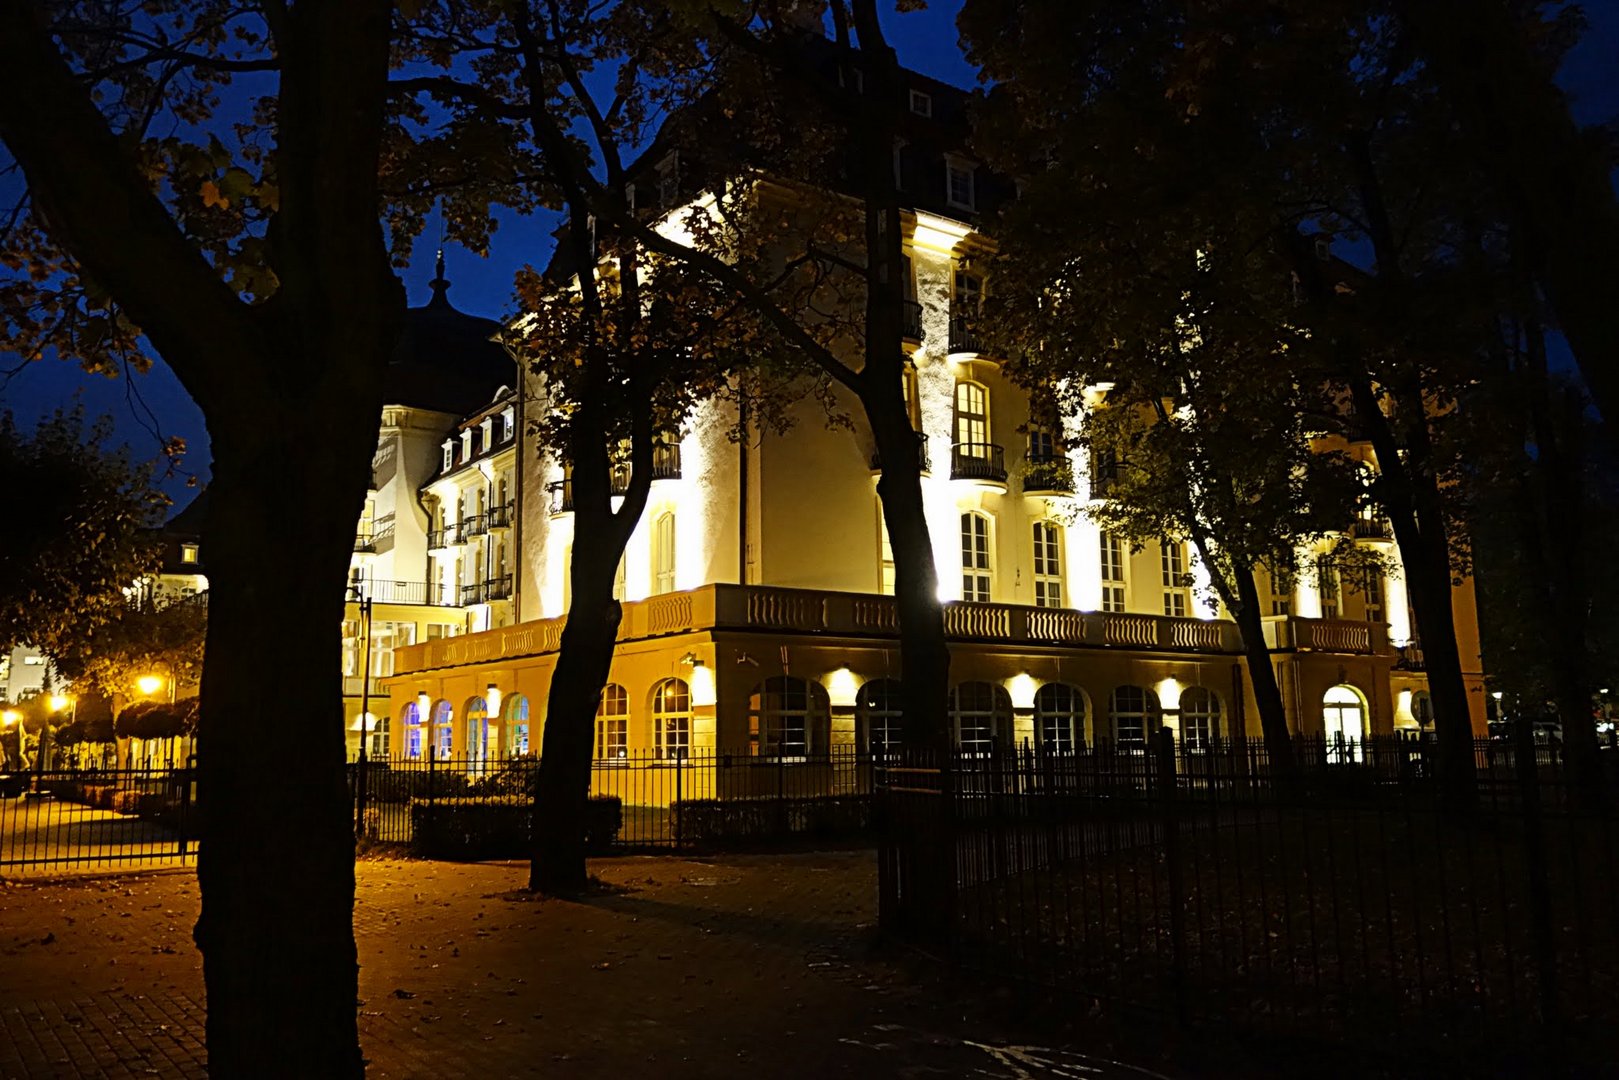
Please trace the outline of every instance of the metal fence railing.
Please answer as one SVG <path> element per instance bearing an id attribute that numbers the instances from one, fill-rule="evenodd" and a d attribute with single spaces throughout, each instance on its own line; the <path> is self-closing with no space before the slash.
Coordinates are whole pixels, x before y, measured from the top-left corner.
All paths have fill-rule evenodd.
<path id="1" fill-rule="evenodd" d="M 1177 743 L 1167 729 L 1137 748 L 1091 747 L 1068 753 L 910 754 L 877 770 L 881 923 L 886 933 L 944 950 L 961 965 L 1089 1002 L 1158 1012 L 1177 1024 L 1225 1034 L 1262 1034 L 1410 1063 L 1431 1055 L 1498 1061 L 1501 1054 L 1557 1052 L 1613 1061 L 1619 1023 L 1619 848 L 1612 760 L 1598 790 L 1573 787 L 1556 746 L 1480 741 L 1475 799 L 1459 802 L 1438 788 L 1428 739 L 1298 740 L 1296 768 L 1285 776 L 1272 769 L 1260 742 Z"/>
<path id="2" fill-rule="evenodd" d="M 699 848 L 800 837 L 831 839 L 870 834 L 870 801 L 874 768 L 871 756 L 851 750 L 785 757 L 761 757 L 705 751 L 669 757 L 641 754 L 598 758 L 591 763 L 589 795 L 598 821 L 590 830 L 597 849 Z M 434 830 L 433 853 L 456 854 L 443 846 L 439 834 L 446 821 L 481 855 L 498 846 L 514 857 L 526 856 L 530 848 L 532 801 L 541 761 L 532 754 L 503 759 L 431 756 L 351 762 L 350 777 L 359 835 L 374 842 L 422 845 L 425 830 Z M 480 832 L 502 837 L 498 843 L 484 844 Z"/>
<path id="3" fill-rule="evenodd" d="M 196 853 L 195 771 L 188 763 L 176 768 L 171 761 L 140 767 L 94 767 L 15 772 L 0 777 L 0 873 L 118 866 L 141 863 L 187 863 Z"/>

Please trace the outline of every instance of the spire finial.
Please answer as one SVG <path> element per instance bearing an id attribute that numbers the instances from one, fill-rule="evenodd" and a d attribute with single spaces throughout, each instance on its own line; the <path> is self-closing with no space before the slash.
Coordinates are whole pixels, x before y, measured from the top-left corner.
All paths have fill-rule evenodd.
<path id="1" fill-rule="evenodd" d="M 431 302 L 442 302 L 447 304 L 447 293 L 450 283 L 445 277 L 444 250 L 439 248 L 436 255 L 435 268 L 435 277 L 430 283 L 433 295 Z"/>

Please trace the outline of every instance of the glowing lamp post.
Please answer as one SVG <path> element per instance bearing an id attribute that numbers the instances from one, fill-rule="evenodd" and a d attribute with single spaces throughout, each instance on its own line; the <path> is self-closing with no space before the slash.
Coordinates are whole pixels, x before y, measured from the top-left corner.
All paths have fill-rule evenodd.
<path id="1" fill-rule="evenodd" d="M 165 680 L 162 676 L 155 674 L 146 674 L 136 678 L 136 686 L 142 695 L 150 697 L 155 695 L 165 686 Z"/>

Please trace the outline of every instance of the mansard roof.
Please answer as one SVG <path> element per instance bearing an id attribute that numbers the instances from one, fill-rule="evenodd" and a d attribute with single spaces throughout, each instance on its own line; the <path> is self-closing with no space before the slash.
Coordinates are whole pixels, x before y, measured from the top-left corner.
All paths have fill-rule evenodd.
<path id="1" fill-rule="evenodd" d="M 385 376 L 385 402 L 464 416 L 488 402 L 497 388 L 512 383 L 516 363 L 494 338 L 501 330 L 500 322 L 459 311 L 446 297 L 451 283 L 445 279 L 442 252 L 439 257 L 430 301 L 407 310 L 401 335 Z"/>

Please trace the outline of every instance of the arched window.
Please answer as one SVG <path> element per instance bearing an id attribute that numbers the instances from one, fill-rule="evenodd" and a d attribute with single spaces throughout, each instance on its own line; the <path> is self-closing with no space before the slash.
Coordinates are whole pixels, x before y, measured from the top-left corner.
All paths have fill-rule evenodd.
<path id="1" fill-rule="evenodd" d="M 1333 763 L 1359 762 L 1362 758 L 1362 744 L 1366 731 L 1366 705 L 1358 690 L 1344 683 L 1326 690 L 1323 700 L 1323 730 L 1327 743 L 1327 760 Z"/>
<path id="2" fill-rule="evenodd" d="M 1112 692 L 1109 709 L 1114 737 L 1120 749 L 1139 751 L 1145 748 L 1148 732 L 1159 725 L 1160 707 L 1156 695 L 1150 690 L 1137 686 L 1125 685 L 1117 688 Z"/>
<path id="3" fill-rule="evenodd" d="M 1037 521 L 1032 524 L 1034 605 L 1040 607 L 1063 607 L 1063 595 L 1061 561 L 1061 534 L 1057 523 L 1049 521 Z"/>
<path id="4" fill-rule="evenodd" d="M 654 749 L 657 757 L 666 760 L 685 760 L 690 754 L 692 705 L 689 685 L 679 678 L 669 678 L 658 683 L 653 690 Z"/>
<path id="5" fill-rule="evenodd" d="M 953 439 L 958 457 L 990 458 L 990 432 L 987 388 L 981 384 L 969 381 L 961 381 L 956 384 L 953 426 Z"/>
<path id="6" fill-rule="evenodd" d="M 386 713 L 373 717 L 369 754 L 372 759 L 388 759 L 391 750 L 390 719 Z"/>
<path id="7" fill-rule="evenodd" d="M 401 726 L 405 735 L 405 756 L 410 759 L 416 759 L 422 756 L 424 743 L 421 714 L 418 705 L 414 702 L 408 702 L 401 711 Z"/>
<path id="8" fill-rule="evenodd" d="M 1043 750 L 1051 753 L 1068 754 L 1084 742 L 1084 727 L 1086 711 L 1084 693 L 1078 688 L 1061 682 L 1044 684 L 1035 695 L 1035 728 Z"/>
<path id="9" fill-rule="evenodd" d="M 434 704 L 433 719 L 433 744 L 438 758 L 442 760 L 451 756 L 453 749 L 453 707 L 448 700 L 440 699 Z"/>
<path id="10" fill-rule="evenodd" d="M 1195 751 L 1207 751 L 1220 735 L 1221 702 L 1213 692 L 1201 687 L 1191 687 L 1183 691 L 1180 697 L 1180 731 L 1183 748 Z"/>
<path id="11" fill-rule="evenodd" d="M 954 688 L 951 695 L 951 716 L 960 750 L 967 754 L 989 754 L 998 742 L 1009 734 L 1011 724 L 1011 709 L 1010 696 L 1004 688 L 987 682 L 966 682 Z"/>
<path id="12" fill-rule="evenodd" d="M 962 513 L 960 518 L 962 562 L 962 600 L 976 602 L 989 602 L 991 597 L 991 566 L 989 546 L 989 522 L 987 516 L 974 512 Z"/>
<path id="13" fill-rule="evenodd" d="M 795 676 L 775 676 L 767 679 L 755 688 L 749 700 L 748 725 L 750 755 L 754 756 L 787 758 L 804 757 L 813 751 L 819 752 L 826 744 L 829 732 L 829 713 L 825 691 L 820 685 Z"/>
<path id="14" fill-rule="evenodd" d="M 861 686 L 857 701 L 857 714 L 864 732 L 868 751 L 875 757 L 887 756 L 902 744 L 903 700 L 902 684 L 898 680 L 885 678 L 868 681 Z"/>
<path id="15" fill-rule="evenodd" d="M 468 699 L 463 708 L 466 725 L 466 752 L 470 768 L 481 765 L 488 757 L 489 726 L 487 704 L 484 698 L 479 695 Z"/>
<path id="16" fill-rule="evenodd" d="M 627 759 L 629 710 L 629 700 L 627 690 L 619 684 L 609 683 L 604 687 L 598 710 L 596 725 L 595 758 L 600 761 L 619 762 Z"/>
<path id="17" fill-rule="evenodd" d="M 656 595 L 675 591 L 676 541 L 674 514 L 666 511 L 654 520 L 652 539 L 652 594 Z"/>
<path id="18" fill-rule="evenodd" d="M 506 726 L 506 735 L 505 752 L 508 757 L 524 755 L 530 753 L 530 709 L 527 697 L 521 694 L 514 694 L 506 700 L 504 707 Z"/>

